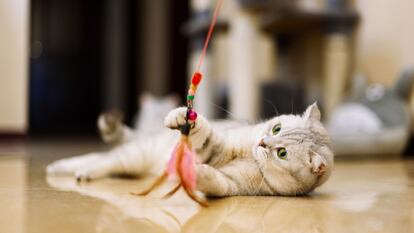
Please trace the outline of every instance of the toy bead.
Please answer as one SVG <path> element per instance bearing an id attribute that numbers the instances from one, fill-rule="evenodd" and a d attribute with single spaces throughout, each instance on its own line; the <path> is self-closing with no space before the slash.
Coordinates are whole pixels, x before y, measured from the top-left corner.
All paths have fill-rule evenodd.
<path id="1" fill-rule="evenodd" d="M 191 110 L 189 110 L 188 116 L 189 120 L 194 121 L 197 119 L 197 113 L 195 111 Z"/>
<path id="2" fill-rule="evenodd" d="M 195 93 L 197 89 L 197 86 L 193 84 L 190 85 L 190 90 L 191 90 Z"/>
<path id="3" fill-rule="evenodd" d="M 198 72 L 195 72 L 192 78 L 192 84 L 197 85 L 201 82 L 202 76 L 202 74 Z"/>
<path id="4" fill-rule="evenodd" d="M 194 100 L 194 95 L 189 95 L 186 97 L 190 100 Z"/>
<path id="5" fill-rule="evenodd" d="M 195 91 L 191 89 L 188 90 L 188 95 L 190 95 L 194 96 L 195 95 Z"/>

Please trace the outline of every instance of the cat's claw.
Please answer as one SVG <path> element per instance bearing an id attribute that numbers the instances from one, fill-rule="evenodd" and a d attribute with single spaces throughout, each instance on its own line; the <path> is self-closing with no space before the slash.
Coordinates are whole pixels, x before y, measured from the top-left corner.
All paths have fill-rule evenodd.
<path id="1" fill-rule="evenodd" d="M 75 175 L 77 182 L 81 182 L 85 181 L 88 182 L 92 180 L 90 176 L 84 172 L 80 171 L 76 171 L 75 174 Z"/>
<path id="2" fill-rule="evenodd" d="M 75 173 L 75 177 L 78 183 L 79 182 L 89 182 L 96 179 L 96 177 L 94 177 L 92 173 L 86 170 L 77 170 Z"/>
<path id="3" fill-rule="evenodd" d="M 77 175 L 76 180 L 78 183 L 85 182 L 90 182 L 91 180 L 91 178 L 90 177 L 86 177 L 78 176 Z"/>
<path id="4" fill-rule="evenodd" d="M 179 107 L 181 108 L 177 108 L 169 112 L 164 121 L 164 125 L 167 127 L 171 129 L 179 129 L 181 125 L 182 126 L 185 125 L 186 121 L 187 108 L 185 107 Z"/>

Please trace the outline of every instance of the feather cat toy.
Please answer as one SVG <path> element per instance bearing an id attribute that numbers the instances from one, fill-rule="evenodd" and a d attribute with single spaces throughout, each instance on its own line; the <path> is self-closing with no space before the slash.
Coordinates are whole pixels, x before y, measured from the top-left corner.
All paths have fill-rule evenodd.
<path id="1" fill-rule="evenodd" d="M 203 206 L 207 206 L 206 201 L 197 196 L 194 191 L 196 187 L 196 174 L 195 169 L 196 155 L 192 148 L 191 143 L 188 137 L 192 128 L 192 124 L 197 118 L 197 114 L 193 109 L 193 103 L 198 86 L 202 79 L 202 75 L 200 72 L 200 68 L 203 62 L 212 33 L 221 7 L 223 0 L 218 0 L 214 12 L 212 20 L 200 57 L 195 73 L 193 74 L 187 96 L 187 105 L 186 124 L 180 128 L 181 134 L 180 140 L 173 150 L 171 157 L 164 172 L 152 185 L 149 189 L 136 195 L 146 195 L 163 183 L 167 177 L 176 175 L 180 181 L 176 187 L 165 195 L 167 196 L 171 196 L 182 187 L 190 198 Z"/>

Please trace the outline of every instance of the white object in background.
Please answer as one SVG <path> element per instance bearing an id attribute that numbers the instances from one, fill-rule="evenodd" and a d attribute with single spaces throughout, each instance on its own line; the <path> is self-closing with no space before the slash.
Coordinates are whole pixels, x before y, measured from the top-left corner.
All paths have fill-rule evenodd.
<path id="1" fill-rule="evenodd" d="M 316 12 L 321 11 L 325 9 L 326 4 L 325 0 L 300 0 L 298 1 L 297 2 L 297 6 L 302 10 L 310 11 L 312 12 Z"/>
<path id="2" fill-rule="evenodd" d="M 341 136 L 349 136 L 358 135 L 363 133 L 365 134 L 374 135 L 381 132 L 382 127 L 382 123 L 376 114 L 369 109 L 365 106 L 359 104 L 353 103 L 347 103 L 349 104 L 344 104 L 336 109 L 331 116 L 327 124 L 327 127 L 332 137 Z"/>
<path id="3" fill-rule="evenodd" d="M 13 0 L 11 1 L 0 1 L 0 91 L 0 132 L 11 133 L 25 133 L 27 129 L 28 95 L 27 85 L 28 79 L 28 69 L 29 53 L 28 49 L 29 29 L 29 0 Z"/>
<path id="4" fill-rule="evenodd" d="M 333 144 L 333 148 L 336 155 L 356 155 L 360 156 L 365 155 L 377 155 L 379 154 L 388 155 L 401 154 L 407 142 L 408 135 L 408 131 L 404 126 L 389 128 L 385 128 L 378 116 L 367 107 L 356 103 L 348 103 L 337 107 L 331 116 L 327 124 L 327 128 L 331 137 Z"/>
<path id="5" fill-rule="evenodd" d="M 192 0 L 190 4 L 193 12 L 204 12 L 202 11 L 210 10 L 213 5 L 212 5 L 210 0 Z"/>
<path id="6" fill-rule="evenodd" d="M 258 115 L 259 81 L 255 71 L 255 59 L 256 47 L 259 35 L 256 24 L 254 15 L 246 11 L 238 9 L 230 19 L 230 29 L 229 62 L 229 77 L 228 81 L 230 110 L 236 119 L 253 121 L 257 119 Z"/>

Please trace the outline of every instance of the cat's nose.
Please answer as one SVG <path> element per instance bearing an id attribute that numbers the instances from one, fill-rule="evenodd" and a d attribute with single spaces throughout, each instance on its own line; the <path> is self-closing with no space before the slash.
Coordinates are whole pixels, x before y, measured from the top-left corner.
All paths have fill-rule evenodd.
<path id="1" fill-rule="evenodd" d="M 259 143 L 259 144 L 260 147 L 264 147 L 265 149 L 266 145 L 264 142 L 264 139 L 261 139 Z"/>

